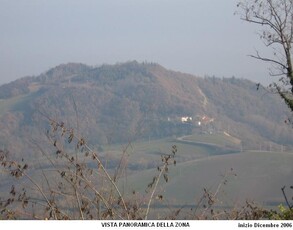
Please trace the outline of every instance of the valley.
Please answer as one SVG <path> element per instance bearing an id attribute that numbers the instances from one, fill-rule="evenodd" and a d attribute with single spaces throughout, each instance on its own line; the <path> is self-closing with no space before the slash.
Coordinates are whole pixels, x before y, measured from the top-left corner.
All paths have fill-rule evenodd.
<path id="1" fill-rule="evenodd" d="M 101 165 L 117 183 L 125 197 L 137 196 L 144 203 L 151 194 L 146 192 L 148 186 L 160 172 L 165 156 L 170 155 L 176 146 L 174 162 L 168 166 L 168 172 L 158 181 L 153 207 L 174 207 L 191 208 L 199 204 L 204 194 L 214 194 L 215 206 L 220 209 L 244 205 L 246 200 L 257 202 L 260 206 L 269 207 L 284 203 L 284 197 L 280 188 L 291 186 L 293 155 L 292 129 L 284 123 L 288 111 L 279 98 L 262 91 L 256 91 L 254 83 L 245 79 L 208 77 L 202 78 L 166 69 L 158 64 L 130 62 L 114 65 L 105 65 L 94 67 L 73 63 L 60 65 L 38 76 L 28 77 L 0 86 L 0 149 L 9 150 L 9 160 L 14 160 L 26 165 L 29 178 L 12 179 L 8 169 L 1 168 L 1 179 L 0 198 L 11 196 L 11 188 L 14 183 L 35 195 L 38 189 L 31 183 L 31 179 L 42 188 L 47 188 L 48 196 L 64 196 L 71 184 L 64 188 L 59 184 L 79 167 L 85 167 L 83 173 L 90 173 L 86 182 L 98 187 L 106 197 L 112 194 L 104 187 L 108 177 L 101 174 Z M 64 133 L 65 129 L 74 137 L 81 139 L 73 144 Z M 68 201 L 61 204 L 65 211 L 72 203 L 68 196 Z M 80 140 L 92 149 L 92 151 L 84 151 Z M 55 126 L 58 122 L 61 133 L 55 133 Z M 96 159 L 93 153 L 97 154 L 100 161 Z M 103 180 L 94 180 L 95 176 Z"/>
<path id="2" fill-rule="evenodd" d="M 196 204 L 202 196 L 204 187 L 214 193 L 218 186 L 225 180 L 227 180 L 226 184 L 222 186 L 218 196 L 220 206 L 229 206 L 237 204 L 243 204 L 247 200 L 260 202 L 261 205 L 268 206 L 272 204 L 285 202 L 281 192 L 283 186 L 288 185 L 292 173 L 293 152 L 247 151 L 242 152 L 236 149 L 232 152 L 230 148 L 225 151 L 222 148 L 222 154 L 214 149 L 220 147 L 214 142 L 209 142 L 213 138 L 211 134 L 211 139 L 202 137 L 205 142 L 196 142 L 203 139 L 196 140 L 194 137 L 185 137 L 189 139 L 193 138 L 195 141 L 182 142 L 170 141 L 169 148 L 172 144 L 176 144 L 178 151 L 176 158 L 180 162 L 170 169 L 170 179 L 168 183 L 161 182 L 161 191 L 165 192 L 164 196 L 168 199 L 168 203 L 173 203 L 181 205 L 186 204 Z M 145 181 L 149 181 L 157 172 L 153 169 L 147 169 L 129 176 L 127 179 L 127 187 L 135 190 L 142 191 L 145 189 Z M 146 149 L 141 155 L 142 160 L 148 158 L 154 161 L 153 155 L 156 151 L 158 159 L 160 153 L 164 153 L 168 149 L 168 145 L 162 145 L 162 143 L 149 143 L 148 148 L 146 143 L 141 143 L 136 146 L 136 153 Z M 139 157 L 133 153 L 133 156 L 129 156 L 129 162 L 138 162 Z M 216 141 L 220 141 L 219 136 Z M 223 138 L 223 142 L 228 140 Z M 230 142 L 235 142 L 231 138 Z"/>

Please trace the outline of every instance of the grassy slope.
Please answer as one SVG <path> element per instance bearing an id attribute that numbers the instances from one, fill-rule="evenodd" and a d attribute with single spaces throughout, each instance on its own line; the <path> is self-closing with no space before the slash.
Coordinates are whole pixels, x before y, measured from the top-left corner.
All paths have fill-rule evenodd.
<path id="1" fill-rule="evenodd" d="M 188 136 L 185 137 L 184 140 L 187 140 L 199 142 L 206 142 L 222 146 L 229 145 L 235 145 L 235 147 L 241 143 L 241 140 L 238 139 L 229 135 L 229 134 L 225 132 L 226 133 L 217 133 L 212 135 L 208 134 L 195 134 Z"/>
<path id="2" fill-rule="evenodd" d="M 293 172 L 292 166 L 293 160 L 293 153 L 269 152 L 242 152 L 224 155 L 210 155 L 207 148 L 181 143 L 177 143 L 178 151 L 178 158 L 191 159 L 193 156 L 193 160 L 183 161 L 175 166 L 170 166 L 169 182 L 161 184 L 159 191 L 165 194 L 165 197 L 169 199 L 169 202 L 183 204 L 195 204 L 199 200 L 203 193 L 203 188 L 207 188 L 214 192 L 223 180 L 223 175 L 228 174 L 232 170 L 238 176 L 228 176 L 227 184 L 222 186 L 219 194 L 219 198 L 224 206 L 241 203 L 246 200 L 254 200 L 265 205 L 274 202 L 285 202 L 280 189 L 285 185 L 290 186 L 292 183 L 291 177 Z M 153 153 L 157 150 L 164 152 L 171 148 L 173 143 L 164 141 L 154 141 L 147 144 L 146 142 L 138 144 L 133 152 L 137 154 L 131 159 L 134 160 L 150 158 L 152 156 L 156 163 L 160 165 L 160 156 L 158 155 L 154 158 Z M 132 175 L 127 178 L 127 187 L 132 191 L 133 189 L 144 193 L 147 185 L 158 172 L 154 169 L 149 169 Z M 215 139 L 213 143 L 217 142 L 229 141 L 226 137 L 221 141 L 219 136 L 215 137 L 211 136 L 211 138 L 197 139 L 197 141 L 208 141 Z M 194 135 L 192 138 L 196 140 Z"/>
<path id="3" fill-rule="evenodd" d="M 240 203 L 247 199 L 265 203 L 272 202 L 283 202 L 284 200 L 282 196 L 281 189 L 284 185 L 290 186 L 292 183 L 292 172 L 293 154 L 287 153 L 263 152 L 243 152 L 238 154 L 214 156 L 207 158 L 181 163 L 170 169 L 170 180 L 166 185 L 164 182 L 159 190 L 166 191 L 165 196 L 172 202 L 183 204 L 195 204 L 200 198 L 203 193 L 203 188 L 211 189 L 214 192 L 223 179 L 223 175 L 230 172 L 232 167 L 237 176 L 232 176 L 228 177 L 228 183 L 221 187 L 220 198 L 222 205 L 228 205 Z M 136 175 L 131 176 L 128 180 L 129 187 L 138 190 L 143 190 L 146 186 L 145 181 L 151 181 L 152 177 L 158 173 L 154 170 L 148 170 Z"/>
<path id="4" fill-rule="evenodd" d="M 284 202 L 280 187 L 292 185 L 293 163 L 293 153 L 269 152 L 236 152 L 232 154 L 216 155 L 210 154 L 215 150 L 207 146 L 193 144 L 189 143 L 179 142 L 175 139 L 164 139 L 160 140 L 137 142 L 130 145 L 127 150 L 128 163 L 135 163 L 154 162 L 155 165 L 161 165 L 161 153 L 170 153 L 173 144 L 177 145 L 178 151 L 176 155 L 177 159 L 177 166 L 169 166 L 169 181 L 167 184 L 162 180 L 158 190 L 170 203 L 176 203 L 182 205 L 189 205 L 196 204 L 203 194 L 203 188 L 207 188 L 214 192 L 223 179 L 223 175 L 232 170 L 238 175 L 229 177 L 226 185 L 221 187 L 219 195 L 220 205 L 233 205 L 242 203 L 247 199 L 265 203 L 271 202 Z M 124 190 L 136 190 L 143 194 L 147 186 L 155 175 L 159 174 L 155 168 L 145 170 L 132 172 L 130 170 L 124 185 Z M 233 141 L 223 136 L 223 141 L 220 136 L 207 135 L 204 137 L 195 135 L 189 138 L 195 141 L 210 142 L 213 144 Z M 126 146 L 117 145 L 117 146 L 105 148 L 106 154 L 114 156 L 118 159 L 122 154 L 122 150 Z M 36 171 L 39 176 L 41 172 L 37 169 Z M 32 161 L 30 166 L 35 165 Z"/>
<path id="5" fill-rule="evenodd" d="M 7 99 L 0 99 L 0 117 L 3 116 L 6 112 L 10 112 L 16 109 L 18 109 L 24 112 L 26 111 L 26 106 L 29 101 L 38 94 L 37 91 L 40 87 L 39 85 L 33 84 L 32 84 L 30 88 L 30 92 L 26 94 L 21 95 L 12 97 Z"/>
<path id="6" fill-rule="evenodd" d="M 22 99 L 26 96 L 20 95 L 22 96 L 19 96 L 7 99 L 0 99 L 0 116 L 1 116 L 6 112 L 11 110 L 12 109 L 14 105 L 22 101 Z"/>

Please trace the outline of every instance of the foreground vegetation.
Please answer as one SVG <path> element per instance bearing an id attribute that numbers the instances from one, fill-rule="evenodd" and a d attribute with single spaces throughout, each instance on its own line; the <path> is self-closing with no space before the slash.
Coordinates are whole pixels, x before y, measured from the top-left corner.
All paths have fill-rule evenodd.
<path id="1" fill-rule="evenodd" d="M 213 160 L 219 156 L 206 157 L 184 162 L 184 157 L 177 159 L 182 143 L 173 143 L 169 141 L 169 150 L 165 152 L 166 143 L 158 143 L 160 151 L 151 152 L 147 153 L 157 158 L 157 166 L 146 170 L 144 175 L 140 175 L 139 182 L 128 167 L 130 154 L 135 154 L 135 149 L 131 144 L 125 145 L 116 167 L 107 167 L 111 162 L 101 157 L 101 153 L 91 149 L 87 143 L 86 139 L 64 124 L 51 120 L 51 127 L 46 134 L 51 147 L 51 153 L 46 152 L 44 148 L 36 143 L 36 146 L 51 166 L 47 168 L 38 168 L 23 159 L 19 161 L 11 158 L 11 153 L 1 150 L 0 159 L 3 172 L 16 179 L 9 189 L 9 195 L 2 197 L 0 204 L 1 219 L 136 219 L 292 219 L 292 213 L 289 201 L 277 209 L 271 210 L 253 202 L 244 199 L 235 203 L 230 196 L 226 196 L 230 202 L 223 196 L 223 192 L 227 191 L 243 181 L 237 179 L 238 175 L 232 167 L 226 171 L 215 181 L 204 179 L 214 186 L 194 181 L 198 173 L 209 175 L 213 174 Z M 188 191 L 188 197 L 200 196 L 190 206 L 181 199 L 186 196 Z M 138 145 L 138 149 L 147 147 L 145 142 Z M 201 189 L 190 189 L 195 185 L 203 185 Z M 230 160 L 229 164 L 241 154 L 235 154 Z M 178 196 L 177 202 L 173 200 L 174 194 L 183 193 Z M 188 149 L 183 156 L 188 157 L 192 156 Z M 200 165 L 192 163 L 203 161 Z M 139 160 L 139 156 L 134 156 L 135 160 Z M 37 169 L 39 173 L 31 173 Z M 215 161 L 216 165 L 221 161 Z M 70 147 L 74 146 L 75 151 Z M 223 158 L 226 162 L 228 158 Z"/>

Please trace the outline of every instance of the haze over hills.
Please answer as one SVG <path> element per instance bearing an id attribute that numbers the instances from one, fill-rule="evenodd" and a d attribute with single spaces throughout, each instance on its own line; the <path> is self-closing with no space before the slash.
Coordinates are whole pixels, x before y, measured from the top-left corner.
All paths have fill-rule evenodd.
<path id="1" fill-rule="evenodd" d="M 67 128 L 75 130 L 73 134 L 83 138 L 93 151 L 97 153 L 102 163 L 115 178 L 119 173 L 119 187 L 127 197 L 135 191 L 144 198 L 147 185 L 152 181 L 162 163 L 162 156 L 166 156 L 174 145 L 178 151 L 176 155 L 176 166 L 170 165 L 170 181 L 160 180 L 158 191 L 162 194 L 169 205 L 192 207 L 202 195 L 203 187 L 213 192 L 223 179 L 222 175 L 233 168 L 233 175 L 219 194 L 219 206 L 230 207 L 243 202 L 247 199 L 255 200 L 266 206 L 279 204 L 285 201 L 279 189 L 291 182 L 292 172 L 292 128 L 284 123 L 289 111 L 277 95 L 269 93 L 263 88 L 248 80 L 232 78 L 199 77 L 166 69 L 158 64 L 152 63 L 139 63 L 135 61 L 125 63 L 95 67 L 77 63 L 62 64 L 38 76 L 25 77 L 0 87 L 0 149 L 8 149 L 9 160 L 21 161 L 28 168 L 27 173 L 37 183 L 45 188 L 61 181 L 64 175 L 70 171 L 70 166 L 82 165 L 99 173 L 100 168 L 90 155 L 77 146 L 75 142 L 69 143 L 66 135 L 54 131 L 54 125 L 49 125 L 53 119 Z M 5 169 L 0 174 L 1 182 L 0 197 L 10 197 L 14 182 L 18 186 L 24 185 L 38 198 L 35 188 L 27 177 L 21 177 L 15 181 Z M 70 158 L 63 158 L 57 154 L 59 149 Z M 118 167 L 125 164 L 125 170 Z M 71 165 L 73 160 L 77 161 Z"/>
<path id="2" fill-rule="evenodd" d="M 145 139 L 155 139 L 171 136 L 180 136 L 195 133 L 214 133 L 221 132 L 240 140 L 243 149 L 264 149 L 273 148 L 280 149 L 283 145 L 288 149 L 293 141 L 290 127 L 284 124 L 288 110 L 281 100 L 275 95 L 268 93 L 261 88 L 257 91 L 255 83 L 245 79 L 208 77 L 202 78 L 166 69 L 158 64 L 152 63 L 138 63 L 134 61 L 115 65 L 105 65 L 94 67 L 76 63 L 62 64 L 38 76 L 25 77 L 7 84 L 0 86 L 0 124 L 1 130 L 0 139 L 1 145 L 18 153 L 23 152 L 30 152 L 29 141 L 38 139 L 48 126 L 48 117 L 63 122 L 68 126 L 78 130 L 92 146 L 99 146 Z"/>

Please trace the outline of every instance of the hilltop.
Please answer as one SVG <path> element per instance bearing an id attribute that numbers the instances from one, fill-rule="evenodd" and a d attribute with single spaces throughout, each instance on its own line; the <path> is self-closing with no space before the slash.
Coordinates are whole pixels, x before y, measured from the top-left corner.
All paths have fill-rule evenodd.
<path id="1" fill-rule="evenodd" d="M 92 146 L 101 146 L 145 139 L 156 139 L 171 136 L 180 136 L 195 133 L 224 133 L 240 141 L 243 149 L 275 148 L 280 149 L 284 144 L 288 149 L 293 141 L 290 128 L 283 123 L 286 118 L 287 108 L 277 96 L 269 93 L 262 89 L 257 90 L 255 83 L 245 79 L 208 77 L 203 78 L 167 69 L 155 63 L 139 63 L 135 61 L 119 64 L 94 67 L 78 63 L 63 64 L 49 70 L 37 76 L 26 77 L 0 86 L 0 144 L 12 150 L 16 153 L 30 152 L 30 142 L 38 140 L 48 127 L 48 118 L 56 119 L 77 130 Z"/>

